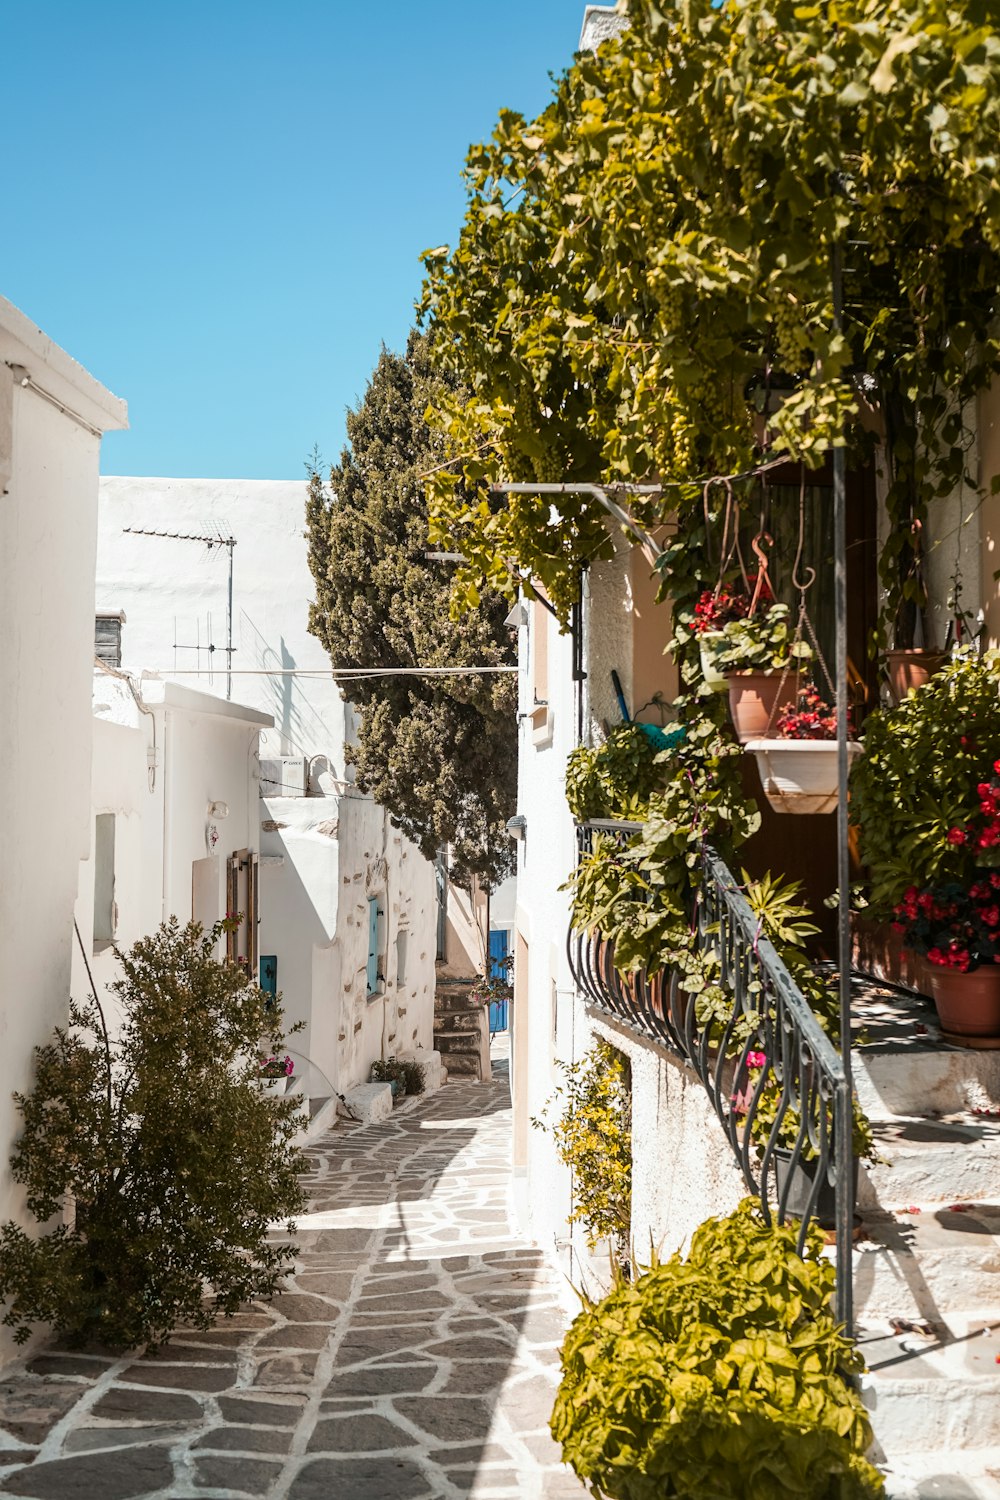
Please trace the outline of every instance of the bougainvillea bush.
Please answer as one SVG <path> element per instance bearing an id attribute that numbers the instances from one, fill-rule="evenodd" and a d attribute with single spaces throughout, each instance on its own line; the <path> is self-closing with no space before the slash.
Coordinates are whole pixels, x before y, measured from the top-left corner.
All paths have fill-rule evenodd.
<path id="1" fill-rule="evenodd" d="M 876 711 L 867 717 L 864 738 L 865 752 L 851 773 L 851 816 L 858 829 L 860 857 L 867 869 L 872 916 L 890 921 L 910 890 L 924 893 L 955 884 L 968 892 L 985 871 L 1000 864 L 1000 656 L 993 651 L 982 658 L 970 653 L 962 654 L 894 708 Z"/>
<path id="2" fill-rule="evenodd" d="M 551 1420 L 552 1435 L 562 1444 L 564 1460 L 599 1494 L 618 1500 L 870 1500 L 883 1494 L 882 1478 L 863 1456 L 872 1438 L 867 1413 L 852 1382 L 864 1362 L 829 1310 L 835 1271 L 821 1256 L 822 1233 L 810 1229 L 804 1258 L 795 1253 L 798 1225 L 766 1227 L 753 1200 L 748 1199 L 729 1217 L 709 1220 L 695 1233 L 689 1255 L 655 1265 L 631 1284 L 622 1282 L 600 1303 L 586 1302 L 562 1344 L 562 1379 Z"/>
<path id="3" fill-rule="evenodd" d="M 293 1233 L 292 1217 L 305 1206 L 298 1173 L 304 1161 L 295 1146 L 297 1101 L 263 1092 L 258 1053 L 277 1058 L 283 1051 L 280 1002 L 253 983 L 239 966 L 215 957 L 223 922 L 204 935 L 198 923 L 181 927 L 175 918 L 120 957 L 123 976 L 113 987 L 123 1016 L 117 1036 L 110 1035 L 98 999 L 71 1006 L 70 1028 L 57 1028 L 50 1043 L 36 1049 L 36 1083 L 31 1094 L 15 1096 L 25 1125 L 10 1164 L 43 1231 L 36 1238 L 13 1221 L 0 1228 L 0 1296 L 8 1301 L 3 1321 L 23 1343 L 34 1323 L 44 1322 L 69 1341 L 123 1348 L 162 1344 L 182 1322 L 204 1329 L 249 1301 L 279 1292 L 294 1246 L 269 1237 L 275 1221 Z"/>
<path id="4" fill-rule="evenodd" d="M 1000 874 L 992 870 L 970 885 L 952 882 L 920 891 L 911 886 L 895 910 L 893 926 L 901 933 L 904 946 L 924 955 L 932 965 L 968 972 L 1000 962 Z"/>

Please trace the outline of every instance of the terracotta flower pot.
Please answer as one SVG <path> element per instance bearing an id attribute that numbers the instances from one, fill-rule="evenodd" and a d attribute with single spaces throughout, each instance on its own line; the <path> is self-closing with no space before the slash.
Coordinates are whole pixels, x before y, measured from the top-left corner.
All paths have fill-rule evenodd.
<path id="1" fill-rule="evenodd" d="M 765 736 L 773 719 L 782 708 L 794 702 L 796 695 L 796 680 L 793 672 L 788 673 L 783 680 L 781 672 L 743 672 L 727 674 L 726 680 L 729 694 L 730 713 L 737 738 L 741 744 Z"/>
<path id="2" fill-rule="evenodd" d="M 930 965 L 930 985 L 942 1030 L 957 1037 L 987 1039 L 1000 1037 L 1000 965 L 991 964 L 966 972 L 938 965 Z"/>
<path id="3" fill-rule="evenodd" d="M 762 785 L 769 804 L 776 812 L 800 814 L 828 813 L 836 809 L 838 798 L 838 766 L 836 741 L 805 740 L 786 738 L 763 738 L 746 741 L 746 750 L 756 756 Z M 861 743 L 848 742 L 848 766 L 862 753 Z"/>
<path id="4" fill-rule="evenodd" d="M 924 686 L 948 659 L 946 653 L 912 649 L 888 651 L 886 655 L 891 695 L 897 704 L 905 699 L 909 691 Z"/>

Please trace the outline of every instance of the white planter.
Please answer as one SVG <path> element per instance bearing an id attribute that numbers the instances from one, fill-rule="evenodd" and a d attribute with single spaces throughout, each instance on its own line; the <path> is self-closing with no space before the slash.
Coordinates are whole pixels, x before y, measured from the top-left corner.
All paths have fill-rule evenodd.
<path id="1" fill-rule="evenodd" d="M 827 813 L 836 809 L 838 797 L 837 741 L 782 739 L 751 739 L 744 748 L 755 755 L 764 791 L 770 805 L 776 812 L 801 814 Z M 847 744 L 849 766 L 863 751 L 862 744 L 853 741 Z"/>
<path id="2" fill-rule="evenodd" d="M 259 1085 L 262 1092 L 268 1095 L 282 1096 L 286 1093 L 290 1080 L 290 1075 L 285 1075 L 275 1079 L 263 1078 L 259 1080 Z"/>

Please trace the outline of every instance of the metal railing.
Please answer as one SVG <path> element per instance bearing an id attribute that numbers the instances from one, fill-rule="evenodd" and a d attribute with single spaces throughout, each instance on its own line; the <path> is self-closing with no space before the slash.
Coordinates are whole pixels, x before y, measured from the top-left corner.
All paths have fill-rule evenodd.
<path id="1" fill-rule="evenodd" d="M 614 943 L 599 933 L 569 932 L 568 953 L 573 978 L 585 999 L 640 1035 L 667 1048 L 695 1071 L 711 1100 L 750 1191 L 759 1197 L 766 1220 L 800 1220 L 798 1246 L 801 1251 L 813 1220 L 834 1233 L 837 1253 L 836 1313 L 849 1328 L 852 1314 L 851 1255 L 856 1178 L 852 1139 L 853 1109 L 850 1081 L 839 1052 L 824 1031 L 725 864 L 710 850 L 705 851 L 696 914 L 699 947 L 713 962 L 724 1003 L 708 1007 L 683 991 L 674 972 L 620 974 L 614 967 Z M 595 834 L 626 848 L 643 825 L 597 821 L 578 826 L 579 854 L 593 853 Z"/>

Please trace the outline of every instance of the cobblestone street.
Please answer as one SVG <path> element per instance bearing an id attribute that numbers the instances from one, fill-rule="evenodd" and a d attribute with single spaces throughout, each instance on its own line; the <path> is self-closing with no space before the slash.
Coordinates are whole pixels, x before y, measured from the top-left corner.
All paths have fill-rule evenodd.
<path id="1" fill-rule="evenodd" d="M 181 1333 L 156 1357 L 111 1358 L 50 1350 L 30 1357 L 0 1381 L 0 1493 L 50 1500 L 178 1500 L 182 1497 L 269 1497 L 273 1500 L 500 1500 L 536 1496 L 552 1500 L 584 1495 L 583 1488 L 561 1464 L 546 1427 L 556 1383 L 558 1345 L 572 1312 L 573 1294 L 540 1252 L 512 1234 L 507 1220 L 510 1111 L 505 1062 L 498 1061 L 492 1085 L 450 1083 L 434 1096 L 405 1103 L 383 1125 L 342 1124 L 309 1150 L 311 1210 L 301 1221 L 297 1265 L 291 1288 L 272 1305 L 254 1305 L 209 1333 Z"/>

